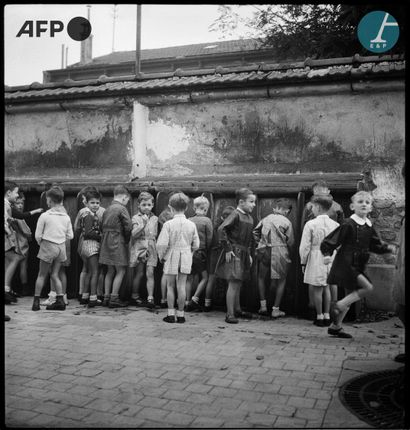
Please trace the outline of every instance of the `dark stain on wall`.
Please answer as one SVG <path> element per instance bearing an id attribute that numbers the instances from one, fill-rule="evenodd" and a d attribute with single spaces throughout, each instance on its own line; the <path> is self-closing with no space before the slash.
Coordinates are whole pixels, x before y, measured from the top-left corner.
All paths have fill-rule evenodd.
<path id="1" fill-rule="evenodd" d="M 107 131 L 101 139 L 78 142 L 75 138 L 71 148 L 63 141 L 56 151 L 48 151 L 42 152 L 35 148 L 41 148 L 41 142 L 33 142 L 33 149 L 5 153 L 5 166 L 7 175 L 16 176 L 24 176 L 30 173 L 39 173 L 42 175 L 46 174 L 49 170 L 61 169 L 61 170 L 86 168 L 93 169 L 109 168 L 113 167 L 128 172 L 131 170 L 132 162 L 129 158 L 129 147 L 131 140 L 131 127 L 125 130 L 120 127 L 116 130 L 114 136 L 107 126 Z"/>

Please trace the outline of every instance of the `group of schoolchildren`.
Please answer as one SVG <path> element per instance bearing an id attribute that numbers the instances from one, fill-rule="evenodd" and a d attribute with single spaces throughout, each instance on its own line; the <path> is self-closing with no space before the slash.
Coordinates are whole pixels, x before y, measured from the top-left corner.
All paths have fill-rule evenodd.
<path id="1" fill-rule="evenodd" d="M 295 240 L 291 222 L 288 217 L 293 205 L 286 197 L 274 200 L 272 212 L 255 225 L 251 214 L 256 205 L 256 195 L 246 187 L 236 190 L 236 208 L 230 206 L 223 208 L 221 218 L 215 228 L 207 215 L 210 204 L 204 194 L 193 200 L 195 215 L 187 220 L 185 215 L 190 198 L 180 191 L 171 195 L 167 207 L 158 217 L 153 214 L 154 196 L 144 190 L 137 198 L 138 210 L 131 220 L 127 207 L 131 195 L 125 186 L 119 185 L 114 188 L 114 200 L 105 210 L 101 206 L 101 195 L 95 187 L 86 187 L 81 193 L 85 207 L 79 211 L 73 227 L 63 204 L 64 192 L 59 186 L 53 186 L 45 193 L 49 209 L 40 215 L 34 236 L 40 247 L 38 256 L 40 263 L 32 308 L 34 312 L 40 310 L 40 294 L 49 275 L 51 283 L 51 293 L 46 305 L 46 310 L 64 310 L 67 303 L 64 265 L 69 264 L 70 240 L 78 233 L 78 252 L 84 264 L 80 277 L 80 303 L 93 307 L 100 305 L 112 308 L 126 307 L 130 304 L 154 308 L 154 269 L 160 264 L 163 268 L 161 283 L 161 307 L 167 308 L 167 315 L 163 320 L 168 323 L 185 323 L 185 311 L 210 311 L 216 277 L 224 279 L 229 283 L 226 293 L 226 322 L 236 324 L 239 318 L 250 319 L 253 315 L 240 309 L 240 290 L 249 278 L 252 264 L 258 264 L 258 288 L 260 303 L 259 315 L 281 318 L 286 314 L 280 309 Z M 306 205 L 303 217 L 304 225 L 299 251 L 304 281 L 309 287 L 309 302 L 316 312 L 314 324 L 320 327 L 328 327 L 328 334 L 342 338 L 351 338 L 350 334 L 344 332 L 342 322 L 351 305 L 369 293 L 374 288 L 364 272 L 370 252 L 381 253 L 394 252 L 394 247 L 381 242 L 368 217 L 372 207 L 372 198 L 369 192 L 360 191 L 352 196 L 350 208 L 355 213 L 344 221 L 342 208 L 333 199 L 325 182 L 314 183 L 312 200 Z M 11 279 L 25 251 L 21 251 L 20 236 L 31 234 L 30 229 L 24 234 L 16 222 L 43 210 L 17 214 L 13 207 L 18 201 L 19 193 L 17 184 L 5 182 L 5 227 L 6 261 L 5 296 L 10 303 L 17 300 L 11 286 Z M 120 300 L 119 293 L 128 266 L 133 270 L 131 303 Z M 145 274 L 148 295 L 146 303 L 142 302 L 140 292 Z M 337 300 L 339 287 L 347 293 L 343 299 Z M 265 279 L 269 273 L 270 281 L 267 289 Z M 199 304 L 204 295 L 204 306 Z"/>

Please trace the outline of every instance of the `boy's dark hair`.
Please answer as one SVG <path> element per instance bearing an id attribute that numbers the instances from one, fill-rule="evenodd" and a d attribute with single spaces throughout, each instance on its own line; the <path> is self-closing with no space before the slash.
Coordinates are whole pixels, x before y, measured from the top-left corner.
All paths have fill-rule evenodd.
<path id="1" fill-rule="evenodd" d="M 235 191 L 235 198 L 237 205 L 239 202 L 239 200 L 243 200 L 245 201 L 250 195 L 254 195 L 254 194 L 250 189 L 246 188 L 242 188 Z"/>
<path id="2" fill-rule="evenodd" d="M 312 192 L 315 187 L 329 188 L 327 183 L 325 182 L 327 181 L 321 180 L 317 180 L 314 184 L 313 182 L 312 188 Z"/>
<path id="3" fill-rule="evenodd" d="M 228 206 L 224 208 L 222 212 L 222 217 L 225 218 L 229 216 L 235 209 L 233 206 Z"/>
<path id="4" fill-rule="evenodd" d="M 19 191 L 18 194 L 18 199 L 21 200 L 25 200 L 25 196 L 23 192 L 24 191 Z"/>
<path id="5" fill-rule="evenodd" d="M 290 200 L 286 198 L 280 198 L 276 200 L 275 199 L 274 204 L 275 209 L 277 207 L 286 210 L 291 211 L 292 207 L 292 204 Z"/>
<path id="6" fill-rule="evenodd" d="M 143 191 L 143 192 L 140 193 L 137 199 L 138 204 L 142 202 L 142 201 L 151 200 L 154 204 L 154 196 L 148 192 Z"/>
<path id="7" fill-rule="evenodd" d="M 328 196 L 313 196 L 310 203 L 319 205 L 324 211 L 327 211 L 331 208 L 333 201 L 332 197 Z"/>
<path id="8" fill-rule="evenodd" d="M 99 190 L 93 189 L 93 190 L 86 191 L 84 195 L 85 199 L 87 202 L 92 199 L 96 199 L 101 200 L 101 194 L 97 191 Z"/>
<path id="9" fill-rule="evenodd" d="M 122 195 L 128 195 L 129 197 L 130 193 L 129 190 L 123 185 L 117 185 L 114 189 L 113 194 L 115 195 L 113 196 Z"/>
<path id="10" fill-rule="evenodd" d="M 171 196 L 169 200 L 169 205 L 174 209 L 178 211 L 184 211 L 187 209 L 189 202 L 189 197 L 183 193 L 181 191 L 180 193 L 176 193 Z"/>
<path id="11" fill-rule="evenodd" d="M 94 186 L 86 186 L 80 190 L 79 194 L 81 195 L 85 195 L 87 192 L 92 191 L 98 191 L 98 189 Z"/>
<path id="12" fill-rule="evenodd" d="M 4 194 L 8 193 L 6 192 L 8 191 L 12 191 L 16 188 L 18 188 L 18 184 L 14 183 L 16 182 L 9 181 L 5 181 L 4 184 Z"/>
<path id="13" fill-rule="evenodd" d="M 46 197 L 50 198 L 51 201 L 58 204 L 62 202 L 64 198 L 64 193 L 61 187 L 55 186 L 46 191 Z"/>

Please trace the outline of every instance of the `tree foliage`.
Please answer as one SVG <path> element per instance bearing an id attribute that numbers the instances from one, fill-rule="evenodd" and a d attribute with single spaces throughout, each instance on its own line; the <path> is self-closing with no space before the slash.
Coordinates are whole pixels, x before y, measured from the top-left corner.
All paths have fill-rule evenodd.
<path id="1" fill-rule="evenodd" d="M 211 30 L 217 30 L 231 36 L 240 23 L 248 28 L 248 35 L 256 36 L 264 45 L 274 48 L 278 56 L 284 58 L 325 58 L 351 56 L 357 53 L 363 55 L 374 55 L 362 47 L 357 36 L 357 26 L 364 15 L 375 10 L 382 10 L 388 12 L 398 21 L 400 29 L 400 36 L 398 42 L 388 54 L 404 53 L 405 30 L 404 26 L 406 13 L 405 3 L 393 2 L 382 4 L 355 4 L 316 4 L 252 5 L 255 9 L 253 17 L 244 18 L 230 5 L 224 5 L 219 8 L 220 15 L 211 27 Z"/>

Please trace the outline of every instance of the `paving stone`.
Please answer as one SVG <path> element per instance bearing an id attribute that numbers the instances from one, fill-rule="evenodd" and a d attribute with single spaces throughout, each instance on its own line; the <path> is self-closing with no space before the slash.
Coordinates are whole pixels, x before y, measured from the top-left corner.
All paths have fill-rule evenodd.
<path id="1" fill-rule="evenodd" d="M 239 408 L 241 411 L 245 411 L 259 413 L 263 413 L 267 410 L 269 405 L 266 403 L 258 402 L 244 401 L 240 404 Z"/>
<path id="2" fill-rule="evenodd" d="M 301 397 L 305 395 L 307 391 L 307 388 L 305 388 L 297 386 L 282 386 L 280 390 L 279 389 L 279 394 L 283 394 L 293 396 L 301 396 Z"/>
<path id="3" fill-rule="evenodd" d="M 210 404 L 214 401 L 216 397 L 210 395 L 206 395 L 197 393 L 189 393 L 187 398 L 185 399 L 188 401 L 192 403 L 201 404 Z"/>
<path id="4" fill-rule="evenodd" d="M 314 405 L 316 401 L 315 399 L 311 399 L 302 397 L 294 396 L 290 396 L 287 403 L 289 406 L 293 406 L 303 408 L 313 408 Z"/>
<path id="5" fill-rule="evenodd" d="M 67 418 L 74 420 L 81 421 L 85 416 L 90 415 L 93 411 L 94 410 L 78 407 L 71 406 L 69 407 L 65 407 L 58 415 L 62 417 Z"/>
<path id="6" fill-rule="evenodd" d="M 275 426 L 275 423 L 277 419 L 277 417 L 272 415 L 259 413 L 248 413 L 250 414 L 246 417 L 246 421 L 252 424 L 259 425 L 267 426 L 271 427 L 271 428 Z"/>
<path id="7" fill-rule="evenodd" d="M 144 408 L 139 411 L 138 414 L 138 418 L 140 418 L 160 421 L 162 422 L 164 418 L 169 412 L 168 410 L 159 409 L 159 408 L 144 407 Z"/>
<path id="8" fill-rule="evenodd" d="M 35 411 L 31 411 L 16 409 L 12 409 L 14 410 L 6 411 L 5 420 L 5 424 L 9 426 L 12 426 L 27 427 L 30 422 L 34 417 L 38 415 L 39 414 Z"/>
<path id="9" fill-rule="evenodd" d="M 207 417 L 197 417 L 191 424 L 191 428 L 218 428 L 223 426 L 224 422 L 222 419 L 211 418 Z"/>
<path id="10" fill-rule="evenodd" d="M 309 420 L 320 420 L 324 419 L 325 411 L 316 409 L 304 408 L 297 408 L 296 412 L 295 417 L 301 418 Z"/>
<path id="11" fill-rule="evenodd" d="M 172 424 L 176 426 L 188 426 L 195 418 L 195 416 L 177 412 L 171 412 L 164 418 L 164 422 Z"/>
<path id="12" fill-rule="evenodd" d="M 167 390 L 166 392 L 161 395 L 161 397 L 166 399 L 173 400 L 179 400 L 183 401 L 187 399 L 189 396 L 190 401 L 192 401 L 191 398 L 192 394 L 187 392 L 174 390 Z"/>
<path id="13" fill-rule="evenodd" d="M 300 418 L 290 417 L 278 417 L 275 423 L 275 427 L 280 428 L 305 428 L 306 424 L 306 420 Z M 312 428 L 316 428 L 318 427 L 314 427 Z M 311 428 L 313 427 L 308 427 Z"/>
<path id="14" fill-rule="evenodd" d="M 139 401 L 138 405 L 141 406 L 146 407 L 161 408 L 168 403 L 168 399 L 164 399 L 152 397 L 145 397 Z"/>

